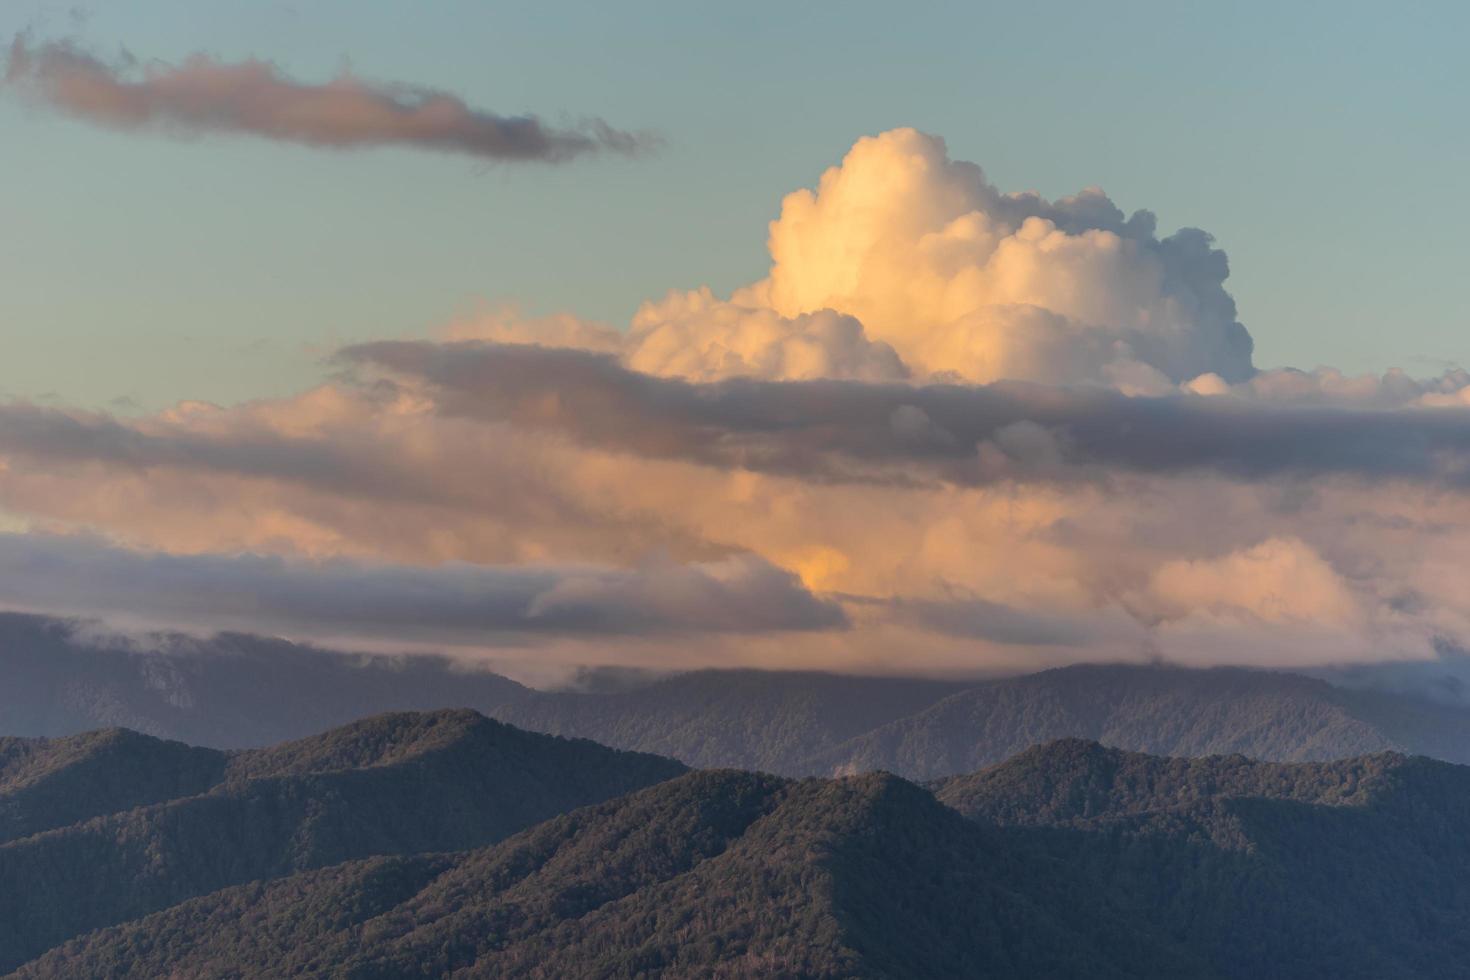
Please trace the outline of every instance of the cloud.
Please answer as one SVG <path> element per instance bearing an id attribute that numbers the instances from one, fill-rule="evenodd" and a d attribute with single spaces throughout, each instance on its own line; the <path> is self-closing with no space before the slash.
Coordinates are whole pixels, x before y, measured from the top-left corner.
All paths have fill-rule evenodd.
<path id="1" fill-rule="evenodd" d="M 1057 201 L 997 191 L 973 165 L 949 159 L 942 141 L 904 129 L 862 141 L 811 190 L 790 195 L 772 228 L 770 275 L 725 297 L 701 286 L 650 300 L 622 327 L 560 314 L 530 318 L 507 306 L 482 309 L 423 339 L 352 345 L 330 363 L 331 380 L 292 397 L 217 406 L 193 402 L 137 418 L 11 402 L 0 412 L 0 587 L 0 599 L 57 611 L 137 610 L 167 625 L 269 629 L 317 638 L 371 628 L 393 641 L 527 648 L 525 658 L 665 667 L 731 664 L 900 672 L 1017 669 L 1126 658 L 1286 666 L 1418 658 L 1470 643 L 1470 424 L 1470 375 L 1452 370 L 1432 379 L 1257 367 L 1227 291 L 1225 257 L 1200 230 L 1159 237 L 1146 211 L 1127 217 L 1097 189 Z"/>
<path id="2" fill-rule="evenodd" d="M 858 140 L 839 165 L 824 173 L 815 191 L 802 189 L 787 196 L 770 230 L 770 277 L 736 296 L 737 301 L 762 301 L 786 317 L 828 308 L 858 318 L 872 338 L 889 343 L 916 370 L 983 382 L 1005 378 L 1062 384 L 1103 383 L 1143 390 L 1177 384 L 1209 372 L 1236 383 L 1252 376 L 1252 343 L 1223 284 L 1229 272 L 1226 258 L 1205 232 L 1188 228 L 1159 240 L 1152 214 L 1142 210 L 1128 218 L 1096 187 L 1052 203 L 1032 193 L 1004 194 L 989 184 L 979 166 L 949 159 L 944 140 L 905 128 Z"/>
<path id="3" fill-rule="evenodd" d="M 658 142 L 648 135 L 619 130 L 594 117 L 569 128 L 554 128 L 532 115 L 504 116 L 472 108 L 454 94 L 417 86 L 373 84 L 345 73 L 323 85 L 294 81 L 269 62 L 254 60 L 228 64 L 197 53 L 178 66 L 140 65 L 129 57 L 110 64 L 66 42 L 31 43 L 19 34 L 11 42 L 4 84 L 39 104 L 87 121 L 120 129 L 148 129 L 181 134 L 234 133 L 322 148 L 342 149 L 393 146 L 467 155 L 487 160 L 559 162 L 604 151 L 637 156 Z"/>
<path id="4" fill-rule="evenodd" d="M 889 381 L 905 379 L 910 373 L 889 344 L 870 340 L 858 320 L 824 309 L 787 318 L 767 308 L 747 307 L 716 299 L 707 287 L 687 292 L 671 292 L 662 301 L 645 303 L 635 315 L 624 347 L 624 362 L 635 371 L 702 382 L 742 376 L 776 380 L 844 379 Z"/>
<path id="5" fill-rule="evenodd" d="M 809 594 L 792 575 L 753 555 L 735 555 L 714 562 L 683 564 L 660 558 L 626 569 L 585 564 L 488 566 L 459 563 L 421 567 L 345 561 L 310 562 L 255 555 L 175 555 L 118 548 L 94 537 L 0 534 L 0 602 L 7 608 L 46 613 L 108 615 L 154 624 L 292 634 L 381 644 L 438 642 L 460 646 L 492 646 L 536 636 L 649 636 L 690 633 L 750 633 L 840 629 L 846 622 L 840 606 Z"/>
<path id="6" fill-rule="evenodd" d="M 348 346 L 340 356 L 421 383 L 438 412 L 553 431 L 583 444 L 722 467 L 798 474 L 825 480 L 888 481 L 919 477 L 965 484 L 1012 480 L 1091 479 L 1114 472 L 1157 473 L 1212 471 L 1242 477 L 1337 475 L 1371 480 L 1406 479 L 1460 485 L 1470 478 L 1470 412 L 1453 409 L 1385 410 L 1218 399 L 1181 394 L 1158 397 L 1132 396 L 1102 388 L 1065 388 L 1008 382 L 987 385 L 866 383 L 850 381 L 767 382 L 743 378 L 700 384 L 631 372 L 609 355 L 515 345 L 447 344 L 401 341 Z"/>
<path id="7" fill-rule="evenodd" d="M 997 644 L 1030 647 L 1065 647 L 1083 650 L 1097 646 L 1103 640 L 1129 638 L 1136 644 L 1143 644 L 1146 632 L 1119 610 L 1089 616 L 1056 612 L 1029 611 L 979 598 L 952 598 L 906 598 L 893 600 L 887 611 L 899 622 L 957 638 L 986 640 Z"/>
<path id="8" fill-rule="evenodd" d="M 1308 623 L 1349 626 L 1360 617 L 1357 603 L 1341 576 L 1309 546 L 1295 538 L 1276 538 L 1212 559 L 1170 561 L 1153 572 L 1142 600 L 1158 619 L 1167 620 L 1198 613 L 1222 616 L 1242 616 L 1273 624 Z"/>

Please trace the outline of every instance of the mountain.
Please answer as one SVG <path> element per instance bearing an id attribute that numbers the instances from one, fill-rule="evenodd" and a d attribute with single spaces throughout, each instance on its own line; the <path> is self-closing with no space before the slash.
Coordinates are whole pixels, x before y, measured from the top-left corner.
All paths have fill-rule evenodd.
<path id="1" fill-rule="evenodd" d="M 457 850 L 492 843 L 557 814 L 679 775 L 684 766 L 659 757 L 615 751 L 593 743 L 528 733 L 464 710 L 381 716 L 276 748 L 232 753 L 195 750 L 130 733 L 104 733 L 79 740 L 102 748 L 77 752 L 73 739 L 22 744 L 30 758 L 51 763 L 7 768 L 0 809 L 20 832 L 50 828 L 0 844 L 0 879 L 13 885 L 0 891 L 0 969 L 13 967 L 72 935 L 137 917 L 231 885 L 281 876 L 371 855 Z M 107 781 L 95 790 L 87 775 L 100 767 L 111 767 Z M 172 787 L 182 790 L 180 797 L 158 801 Z M 43 775 L 39 783 L 25 775 L 30 768 Z"/>
<path id="2" fill-rule="evenodd" d="M 910 715 L 974 684 L 920 679 L 848 676 L 814 672 L 780 672 L 749 670 L 702 670 L 668 677 L 631 690 L 606 693 L 535 692 L 500 707 L 495 716 L 529 730 L 587 738 L 609 745 L 670 756 L 697 767 L 734 767 L 796 776 L 826 774 L 810 760 L 867 731 Z"/>
<path id="3" fill-rule="evenodd" d="M 1393 792 L 1393 776 L 1409 763 L 1405 756 L 1389 753 L 1323 763 L 1276 763 L 1255 761 L 1240 755 L 1193 758 L 1167 758 L 1109 748 L 1083 739 L 1063 739 L 1026 750 L 1003 763 L 975 773 L 941 779 L 930 784 L 938 799 L 973 819 L 1008 825 L 1087 827 L 1114 819 L 1215 804 L 1228 799 L 1256 798 L 1325 805 L 1366 806 Z M 1459 779 L 1460 770 L 1447 766 L 1442 772 Z"/>
<path id="4" fill-rule="evenodd" d="M 157 739 L 121 728 L 56 739 L 0 738 L 0 843 L 135 807 L 204 792 L 223 779 L 229 760 L 225 753 Z"/>
<path id="5" fill-rule="evenodd" d="M 1166 759 L 1070 738 L 1033 747 L 1000 764 L 922 787 L 885 773 L 799 780 L 734 770 L 682 771 L 677 763 L 529 733 L 463 711 L 383 716 L 277 748 L 187 756 L 180 747 L 140 737 L 125 757 L 190 780 L 216 780 L 209 791 L 0 843 L 0 956 L 17 978 L 124 977 L 922 977 L 943 976 L 1378 980 L 1462 978 L 1470 949 L 1470 768 L 1388 751 L 1332 762 L 1268 763 L 1235 756 Z M 9 744 L 3 785 L 24 791 L 30 776 L 92 764 L 86 744 Z M 139 786 L 168 785 L 139 771 Z"/>
<path id="6" fill-rule="evenodd" d="M 273 744 L 379 712 L 467 707 L 527 730 L 591 739 L 614 748 L 656 753 L 699 767 L 733 767 L 799 777 L 881 769 L 919 780 L 975 771 L 1050 739 L 1081 737 L 1136 751 L 1179 757 L 1237 753 L 1275 761 L 1309 761 L 1394 751 L 1470 763 L 1470 708 L 1461 703 L 1369 688 L 1348 688 L 1296 674 L 1225 668 L 1207 670 L 1151 665 L 1075 666 L 1004 679 L 954 681 L 751 670 L 703 670 L 657 678 L 614 672 L 579 677 L 580 690 L 540 691 L 442 658 L 353 655 L 235 633 L 204 640 L 180 635 L 158 635 L 145 650 L 123 641 L 98 639 L 78 623 L 0 614 L 0 735 L 61 736 L 113 725 L 192 744 L 228 749 Z"/>
<path id="7" fill-rule="evenodd" d="M 1420 754 L 1455 762 L 1470 762 L 1470 709 L 1400 695 L 1335 687 L 1324 681 L 1291 674 L 1233 668 L 1195 669 L 1159 666 L 1081 665 L 979 684 L 809 758 L 807 768 L 821 772 L 888 770 L 913 778 L 930 779 L 983 768 L 1040 743 L 1073 736 L 1122 748 L 1161 755 L 1194 756 L 1238 753 L 1260 759 L 1290 761 L 1334 759 L 1391 750 Z"/>
<path id="8" fill-rule="evenodd" d="M 222 634 L 206 640 L 175 633 L 152 636 L 145 647 L 118 637 L 95 635 L 85 623 L 0 612 L 0 734 L 15 736 L 65 736 L 100 728 L 125 727 L 142 733 L 218 748 L 238 748 L 274 744 L 382 712 L 467 707 L 486 713 L 527 693 L 525 687 L 496 674 L 462 668 L 445 658 L 429 656 L 397 657 L 354 655 L 244 634 Z"/>
<path id="9" fill-rule="evenodd" d="M 946 809 L 921 788 L 885 774 L 798 783 L 747 773 L 707 770 L 553 820 L 500 845 L 447 857 L 357 862 L 276 882 L 235 888 L 70 943 L 19 972 L 21 977 L 104 976 L 583 977 L 683 976 L 996 976 L 1109 977 L 1178 975 L 1179 957 L 1058 883 L 1065 870 L 1010 852 L 1003 837 Z"/>
<path id="10" fill-rule="evenodd" d="M 1003 764 L 925 789 L 885 773 L 799 781 L 737 771 L 699 771 L 557 817 L 499 843 L 458 853 L 372 858 L 222 890 L 67 942 L 21 968 L 16 977 L 568 977 L 1127 977 L 1399 980 L 1462 977 L 1470 942 L 1470 840 L 1462 831 L 1470 803 L 1470 769 L 1390 752 L 1327 763 L 1263 764 L 1237 757 L 1169 760 L 1066 739 L 1030 750 Z"/>
<path id="11" fill-rule="evenodd" d="M 1069 866 L 1085 868 L 1099 901 L 1132 921 L 1147 921 L 1226 977 L 1463 977 L 1470 947 L 1470 842 L 1463 825 L 1470 808 L 1470 768 L 1394 753 L 1322 763 L 1268 764 L 1235 757 L 1190 760 L 1157 758 L 1072 740 L 1039 747 L 982 773 L 939 782 L 937 796 L 978 821 L 1044 835 L 1048 851 Z"/>

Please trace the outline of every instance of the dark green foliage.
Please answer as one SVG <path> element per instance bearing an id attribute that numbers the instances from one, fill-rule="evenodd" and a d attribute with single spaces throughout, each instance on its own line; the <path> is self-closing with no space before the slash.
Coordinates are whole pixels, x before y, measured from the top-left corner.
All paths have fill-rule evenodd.
<path id="1" fill-rule="evenodd" d="M 986 772 L 939 781 L 937 796 L 979 821 L 1027 830 L 1045 849 L 1086 874 L 1100 903 L 1135 921 L 1153 923 L 1168 940 L 1188 949 L 1228 977 L 1463 977 L 1470 946 L 1470 848 L 1464 822 L 1470 813 L 1470 768 L 1389 753 L 1328 763 L 1269 764 L 1241 758 L 1163 759 L 1072 740 L 1036 748 Z"/>
<path id="2" fill-rule="evenodd" d="M 83 821 L 89 818 L 203 792 L 223 779 L 228 759 L 224 753 L 161 740 L 119 728 L 52 740 L 0 738 L 0 842 Z"/>
<path id="3" fill-rule="evenodd" d="M 280 876 L 365 856 L 462 849 L 490 843 L 557 814 L 678 775 L 684 768 L 671 760 L 616 751 L 591 743 L 523 732 L 468 711 L 378 717 L 298 743 L 222 758 L 209 792 L 113 813 L 0 845 L 0 881 L 24 884 L 0 890 L 0 968 L 10 967 L 79 932 L 133 918 L 233 884 Z"/>
<path id="4" fill-rule="evenodd" d="M 1002 764 L 973 774 L 937 780 L 932 786 L 940 800 L 972 818 L 1009 825 L 1082 826 L 1099 819 L 1134 815 L 1230 798 L 1253 797 L 1334 805 L 1363 805 L 1387 791 L 1393 774 L 1405 763 L 1405 757 L 1390 753 L 1328 763 L 1287 764 L 1255 761 L 1239 755 L 1196 758 L 1166 758 L 1108 748 L 1082 739 L 1065 739 L 1028 749 Z"/>
<path id="5" fill-rule="evenodd" d="M 395 886 L 425 869 L 369 861 L 291 878 L 273 885 L 236 888 L 68 944 L 22 971 L 22 976 L 160 976 L 507 977 L 770 976 L 835 977 L 1043 976 L 1066 977 L 1189 976 L 1193 965 L 1133 927 L 1090 905 L 1084 889 L 1065 887 L 1065 868 L 1030 853 L 1014 854 L 1008 840 L 942 806 L 922 789 L 887 775 L 795 783 L 741 772 L 700 772 L 551 821 L 497 846 L 464 854 L 417 891 L 385 910 L 379 878 L 390 873 Z"/>
<path id="6" fill-rule="evenodd" d="M 324 977 L 376 980 L 441 977 L 714 977 L 1279 978 L 1283 980 L 1458 980 L 1470 958 L 1470 769 L 1389 751 L 1333 762 L 1270 763 L 1235 755 L 1188 759 L 1154 757 L 1069 738 L 1026 750 L 1003 764 L 921 787 L 884 773 L 802 781 L 733 770 L 686 771 L 674 761 L 521 731 L 466 710 L 378 717 L 271 749 L 216 754 L 117 731 L 68 740 L 0 742 L 0 796 L 15 827 L 52 825 L 69 813 L 83 819 L 0 844 L 0 961 L 22 978 Z M 177 786 L 201 792 L 134 807 Z"/>

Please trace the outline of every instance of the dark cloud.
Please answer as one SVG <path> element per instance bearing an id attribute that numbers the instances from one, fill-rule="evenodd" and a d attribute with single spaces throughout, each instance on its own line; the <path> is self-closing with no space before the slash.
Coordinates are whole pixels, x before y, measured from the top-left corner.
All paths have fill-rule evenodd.
<path id="1" fill-rule="evenodd" d="M 505 116 L 474 109 L 452 93 L 405 85 L 376 85 L 345 74 L 325 84 L 304 84 L 287 77 L 269 62 L 252 60 L 230 65 L 196 54 L 178 66 L 140 66 L 128 58 L 112 65 L 66 42 L 31 44 L 19 34 L 10 45 L 4 83 L 39 103 L 91 122 L 124 129 L 150 128 L 186 134 L 237 133 L 311 146 L 338 149 L 397 146 L 468 155 L 488 160 L 557 162 L 605 150 L 631 156 L 650 149 L 657 141 L 648 135 L 621 131 L 594 117 L 570 128 L 553 128 L 532 115 Z"/>
<path id="2" fill-rule="evenodd" d="M 846 624 L 841 608 L 808 592 L 794 576 L 751 554 L 689 565 L 659 559 L 628 569 L 586 565 L 483 566 L 458 563 L 426 567 L 335 561 L 317 563 L 251 555 L 175 555 L 124 550 L 92 537 L 0 534 L 0 605 L 39 612 L 120 615 L 170 626 L 239 629 L 323 637 L 352 637 L 380 642 L 431 642 L 482 645 L 543 635 L 653 635 L 686 633 L 754 633 L 839 628 Z"/>
<path id="3" fill-rule="evenodd" d="M 1130 396 L 1108 389 L 1001 382 L 981 386 L 884 384 L 833 380 L 778 382 L 739 379 L 703 384 L 633 373 L 608 355 L 575 350 L 477 343 L 384 342 L 348 347 L 343 357 L 427 384 L 443 414 L 549 429 L 582 444 L 643 455 L 831 480 L 897 481 L 934 478 L 972 485 L 1004 479 L 1088 479 L 1114 471 L 1155 474 L 1207 471 L 1251 480 L 1284 475 L 1341 475 L 1371 479 L 1395 478 L 1463 484 L 1470 478 L 1470 411 L 1462 409 L 1363 409 L 1259 403 L 1230 398 Z"/>

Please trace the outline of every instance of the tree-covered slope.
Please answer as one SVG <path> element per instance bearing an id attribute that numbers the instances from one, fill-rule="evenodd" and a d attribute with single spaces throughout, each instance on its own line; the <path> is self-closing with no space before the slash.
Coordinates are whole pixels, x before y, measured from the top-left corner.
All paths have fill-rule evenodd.
<path id="1" fill-rule="evenodd" d="M 1470 768 L 1391 753 L 1325 763 L 1259 763 L 1240 756 L 1169 760 L 1071 739 L 1031 749 L 996 767 L 922 788 L 886 773 L 799 781 L 727 769 L 692 772 L 550 818 L 503 840 L 504 807 L 467 805 L 482 784 L 537 786 L 514 747 L 544 740 L 461 712 L 371 720 L 302 744 L 230 757 L 234 770 L 212 793 L 0 846 L 37 862 L 0 866 L 7 881 L 40 882 L 0 909 L 0 923 L 43 931 L 53 916 L 98 916 L 81 883 L 113 897 L 99 929 L 70 939 L 39 931 L 19 977 L 885 977 L 1161 977 L 1392 980 L 1461 978 L 1470 955 Z M 510 744 L 486 780 L 452 758 L 468 737 Z M 558 771 L 576 772 L 586 743 L 564 743 Z M 470 796 L 424 794 L 446 780 L 470 784 Z M 235 866 L 240 854 L 270 856 L 247 873 Z M 43 863 L 35 845 L 62 841 Z"/>
<path id="2" fill-rule="evenodd" d="M 495 716 L 527 729 L 594 739 L 604 744 L 670 756 L 699 767 L 735 767 L 795 776 L 820 774 L 812 765 L 812 758 L 856 736 L 920 710 L 970 686 L 964 683 L 907 678 L 856 677 L 814 672 L 781 672 L 746 670 L 708 670 L 676 675 L 631 690 L 610 693 L 536 692 L 502 706 Z"/>
<path id="3" fill-rule="evenodd" d="M 0 845 L 0 879 L 15 886 L 0 890 L 0 967 L 12 967 L 77 933 L 133 918 L 233 884 L 276 877 L 366 856 L 463 849 L 490 843 L 557 814 L 679 775 L 685 767 L 671 760 L 613 750 L 588 742 L 523 732 L 468 711 L 378 717 L 298 743 L 228 757 L 218 782 L 206 792 L 105 815 Z"/>
<path id="4" fill-rule="evenodd" d="M 0 843 L 107 814 L 203 792 L 223 779 L 229 762 L 226 753 L 158 739 L 120 728 L 55 739 L 0 738 Z"/>
<path id="5" fill-rule="evenodd" d="M 981 684 L 947 698 L 922 711 L 859 736 L 813 759 L 812 768 L 833 772 L 883 769 L 926 780 L 983 768 L 1040 743 L 1072 736 L 1159 755 L 1198 756 L 1235 753 L 1276 762 L 1333 759 L 1393 750 L 1470 763 L 1470 710 L 1393 695 L 1340 689 L 1321 681 L 1296 675 L 1227 668 L 1200 670 L 1167 667 L 1110 665 L 1071 667 Z"/>
<path id="6" fill-rule="evenodd" d="M 147 644 L 103 637 L 72 621 L 0 612 L 0 735 L 57 737 L 117 726 L 190 744 L 229 749 L 276 744 L 379 713 L 469 707 L 491 715 L 500 705 L 528 693 L 521 685 L 493 673 L 466 669 L 438 656 L 386 657 L 349 654 L 257 636 L 225 633 L 205 640 L 171 633 L 150 637 Z"/>
<path id="7" fill-rule="evenodd" d="M 1259 798 L 1331 805 L 1363 805 L 1391 790 L 1393 776 L 1406 761 L 1404 756 L 1388 753 L 1323 763 L 1278 763 L 1255 761 L 1239 755 L 1192 758 L 1161 757 L 1115 749 L 1081 739 L 1063 739 L 1026 750 L 1003 763 L 975 773 L 937 780 L 932 786 L 938 799 L 971 818 L 1009 825 L 1086 826 L 1092 821 L 1174 809 L 1231 798 Z"/>
<path id="8" fill-rule="evenodd" d="M 1197 967 L 1138 928 L 1087 902 L 1086 890 L 1069 883 L 1068 871 L 1039 852 L 1013 849 L 1003 835 L 962 818 L 921 789 L 887 774 L 793 784 L 768 776 L 719 771 L 694 773 L 625 798 L 555 819 L 500 845 L 443 859 L 358 862 L 269 884 L 231 889 L 68 944 L 21 971 L 23 977 L 114 976 L 566 977 L 705 976 L 892 977 L 978 976 L 1117 977 L 1194 975 Z"/>
<path id="9" fill-rule="evenodd" d="M 1190 949 L 1228 977 L 1461 977 L 1470 948 L 1470 843 L 1463 829 L 1470 810 L 1470 768 L 1392 753 L 1321 763 L 1271 764 L 1236 757 L 1165 759 L 1069 740 L 1037 748 L 981 773 L 939 781 L 937 797 L 979 822 L 1031 832 L 1059 859 L 1086 872 L 1100 901 L 1131 920 L 1153 922 L 1168 940 Z"/>
<path id="10" fill-rule="evenodd" d="M 0 613 L 0 735 L 67 735 L 102 726 L 120 726 L 197 745 L 234 748 L 272 744 L 385 711 L 467 707 L 525 729 L 591 739 L 616 748 L 657 753 L 700 767 L 727 766 L 797 777 L 881 769 L 919 780 L 981 769 L 1036 744 L 1063 737 L 1088 738 L 1127 749 L 1177 756 L 1236 753 L 1275 761 L 1328 760 L 1390 750 L 1470 763 L 1470 707 L 1380 691 L 1343 688 L 1299 675 L 1240 669 L 1201 670 L 1158 666 L 1075 666 L 1019 677 L 967 682 L 754 670 L 705 670 L 669 676 L 613 691 L 535 691 L 498 676 L 432 657 L 364 657 L 244 635 L 154 637 L 146 650 L 122 641 L 110 645 L 64 621 Z"/>

